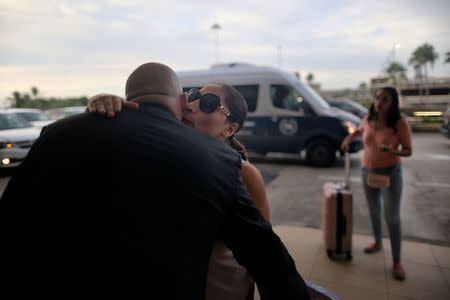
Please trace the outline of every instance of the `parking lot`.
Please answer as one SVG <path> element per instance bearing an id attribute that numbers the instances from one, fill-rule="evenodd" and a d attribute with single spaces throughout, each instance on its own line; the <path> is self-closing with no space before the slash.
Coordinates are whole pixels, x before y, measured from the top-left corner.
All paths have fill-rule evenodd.
<path id="1" fill-rule="evenodd" d="M 402 228 L 405 240 L 411 240 L 427 242 L 441 245 L 450 246 L 450 141 L 438 133 L 413 133 L 413 157 L 403 159 L 404 193 L 402 199 Z M 325 181 L 344 181 L 344 159 L 338 159 L 331 168 L 316 168 L 308 166 L 304 160 L 295 156 L 270 154 L 266 157 L 252 156 L 251 160 L 260 170 L 266 183 L 267 190 L 271 211 L 271 220 L 274 225 L 293 225 L 305 227 L 320 228 L 321 224 L 321 206 L 322 186 Z M 370 235 L 371 230 L 368 210 L 361 185 L 360 174 L 360 159 L 363 151 L 351 155 L 351 181 L 354 198 L 354 232 Z M 10 177 L 4 175 L 0 180 L 0 193 L 2 193 Z M 386 236 L 387 231 L 385 226 L 384 232 Z"/>
<path id="2" fill-rule="evenodd" d="M 403 173 L 404 187 L 402 201 L 402 228 L 405 239 L 450 246 L 450 142 L 438 133 L 413 133 L 413 156 L 403 159 Z M 265 158 L 255 157 L 251 159 L 262 173 L 266 183 L 271 212 L 272 224 L 295 225 L 304 227 L 321 228 L 321 207 L 322 185 L 327 181 L 344 181 L 344 159 L 338 159 L 331 168 L 314 168 L 307 165 L 305 161 L 294 156 L 272 154 Z M 368 209 L 361 185 L 360 172 L 360 161 L 363 151 L 351 155 L 351 182 L 354 199 L 354 232 L 371 235 L 371 228 Z M 384 226 L 384 233 L 387 237 L 387 228 Z"/>

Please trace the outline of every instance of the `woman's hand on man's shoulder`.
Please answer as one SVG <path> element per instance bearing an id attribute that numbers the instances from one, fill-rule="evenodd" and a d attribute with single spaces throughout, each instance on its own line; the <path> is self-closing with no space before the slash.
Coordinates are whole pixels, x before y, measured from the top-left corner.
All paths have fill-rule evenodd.
<path id="1" fill-rule="evenodd" d="M 109 117 L 114 117 L 115 113 L 121 111 L 123 106 L 131 108 L 137 109 L 139 105 L 138 103 L 124 101 L 121 97 L 111 94 L 99 94 L 90 98 L 87 107 L 88 111 L 92 112 L 96 112 L 102 115 L 106 115 Z"/>

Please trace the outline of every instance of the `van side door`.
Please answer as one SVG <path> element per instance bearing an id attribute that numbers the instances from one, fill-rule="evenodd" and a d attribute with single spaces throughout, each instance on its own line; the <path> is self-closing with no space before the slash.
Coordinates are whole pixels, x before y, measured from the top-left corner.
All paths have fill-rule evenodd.
<path id="1" fill-rule="evenodd" d="M 299 152 L 304 141 L 304 124 L 306 117 L 309 113 L 306 102 L 303 97 L 295 88 L 288 84 L 270 84 L 270 101 L 274 111 L 271 121 L 271 128 L 269 133 L 270 137 L 270 150 L 268 151 L 274 152 L 295 153 Z"/>

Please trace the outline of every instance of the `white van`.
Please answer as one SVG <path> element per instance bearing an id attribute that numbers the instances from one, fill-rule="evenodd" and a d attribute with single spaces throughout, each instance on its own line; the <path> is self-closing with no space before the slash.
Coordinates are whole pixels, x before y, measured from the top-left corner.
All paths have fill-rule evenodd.
<path id="1" fill-rule="evenodd" d="M 246 99 L 248 106 L 248 116 L 244 126 L 236 136 L 246 147 L 248 151 L 265 154 L 269 152 L 296 153 L 306 150 L 306 158 L 314 166 L 330 166 L 336 158 L 336 150 L 340 149 L 340 145 L 345 137 L 356 129 L 361 121 L 358 117 L 330 107 L 326 101 L 310 87 L 299 80 L 292 74 L 270 67 L 263 67 L 239 63 L 213 65 L 210 69 L 205 70 L 177 72 L 185 91 L 191 88 L 200 88 L 207 84 L 217 82 L 227 83 L 235 87 Z M 362 141 L 358 139 L 350 145 L 350 152 L 358 152 L 362 147 Z"/>

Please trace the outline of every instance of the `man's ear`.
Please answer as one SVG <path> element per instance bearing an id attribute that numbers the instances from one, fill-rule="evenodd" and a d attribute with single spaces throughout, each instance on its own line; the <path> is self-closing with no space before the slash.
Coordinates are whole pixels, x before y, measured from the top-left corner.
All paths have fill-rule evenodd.
<path id="1" fill-rule="evenodd" d="M 179 97 L 179 99 L 180 100 L 176 101 L 175 107 L 173 107 L 175 116 L 180 120 L 182 120 L 183 116 L 183 115 L 188 107 L 188 98 L 187 93 L 183 92 Z"/>
<path id="2" fill-rule="evenodd" d="M 188 102 L 188 95 L 185 91 L 180 97 L 180 101 L 181 107 L 183 111 L 187 108 Z"/>

